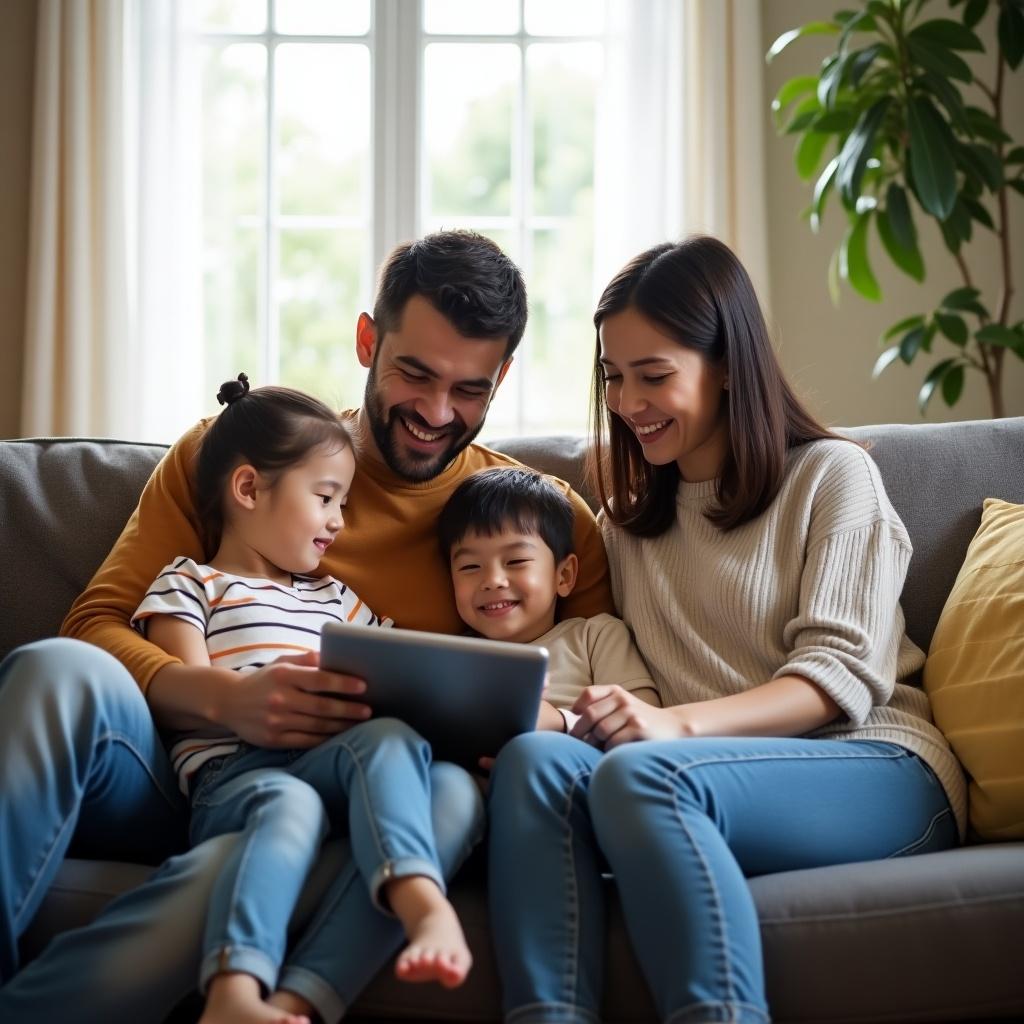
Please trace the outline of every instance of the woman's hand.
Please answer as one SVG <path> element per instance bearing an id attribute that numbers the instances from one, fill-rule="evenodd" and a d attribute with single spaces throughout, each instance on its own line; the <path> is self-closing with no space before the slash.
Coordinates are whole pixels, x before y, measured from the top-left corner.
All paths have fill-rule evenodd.
<path id="1" fill-rule="evenodd" d="M 650 739 L 674 739 L 693 734 L 681 715 L 681 708 L 658 708 L 644 702 L 619 686 L 590 686 L 585 689 L 574 705 L 572 710 L 581 716 L 570 734 L 600 748 L 607 750 L 624 743 Z"/>

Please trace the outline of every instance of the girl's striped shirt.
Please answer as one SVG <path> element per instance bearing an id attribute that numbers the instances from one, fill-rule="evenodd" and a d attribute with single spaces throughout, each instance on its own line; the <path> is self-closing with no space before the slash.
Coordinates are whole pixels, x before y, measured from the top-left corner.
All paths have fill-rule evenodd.
<path id="1" fill-rule="evenodd" d="M 319 651 L 321 627 L 330 622 L 391 627 L 391 619 L 380 619 L 348 587 L 329 576 L 320 578 L 293 574 L 291 586 L 264 579 L 239 577 L 181 556 L 161 571 L 130 621 L 145 637 L 147 621 L 154 615 L 170 615 L 190 623 L 203 634 L 212 666 L 243 672 L 255 670 L 283 656 Z M 189 780 L 205 762 L 237 751 L 241 741 L 236 735 L 178 735 L 174 737 L 169 754 L 183 792 L 188 793 Z"/>

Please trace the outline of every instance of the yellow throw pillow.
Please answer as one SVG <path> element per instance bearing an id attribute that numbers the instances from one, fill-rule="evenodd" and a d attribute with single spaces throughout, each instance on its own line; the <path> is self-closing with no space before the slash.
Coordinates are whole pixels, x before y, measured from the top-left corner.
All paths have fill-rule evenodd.
<path id="1" fill-rule="evenodd" d="M 1024 839 L 1024 506 L 990 498 L 984 502 L 982 519 L 936 627 L 924 671 L 924 685 L 930 697 L 936 725 L 942 730 L 969 776 L 970 823 L 980 838 L 991 840 Z"/>

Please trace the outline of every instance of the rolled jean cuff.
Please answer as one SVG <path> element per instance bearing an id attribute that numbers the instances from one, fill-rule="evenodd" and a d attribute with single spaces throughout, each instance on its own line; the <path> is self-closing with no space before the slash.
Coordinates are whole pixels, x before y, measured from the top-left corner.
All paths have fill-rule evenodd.
<path id="1" fill-rule="evenodd" d="M 233 946 L 227 945 L 211 951 L 204 956 L 200 967 L 199 990 L 204 997 L 213 978 L 222 973 L 243 973 L 255 977 L 260 983 L 266 993 L 271 993 L 276 989 L 279 965 L 263 951 L 252 947 Z"/>
<path id="2" fill-rule="evenodd" d="M 550 1002 L 539 1002 L 518 1007 L 505 1014 L 505 1024 L 600 1024 L 601 1018 L 597 1012 L 570 1003 Z"/>
<path id="3" fill-rule="evenodd" d="M 423 876 L 436 883 L 442 894 L 446 894 L 446 886 L 442 875 L 437 865 L 426 859 L 415 857 L 405 857 L 392 860 L 384 860 L 375 871 L 369 883 L 370 898 L 377 908 L 390 916 L 394 916 L 382 890 L 389 883 L 398 879 L 415 876 Z"/>
<path id="4" fill-rule="evenodd" d="M 286 990 L 308 1001 L 315 1010 L 324 1024 L 336 1024 L 344 1015 L 346 1007 L 339 995 L 322 977 L 307 969 L 299 967 L 290 967 L 286 965 L 282 972 L 276 988 Z"/>
<path id="5" fill-rule="evenodd" d="M 700 1002 L 684 1007 L 673 1013 L 666 1020 L 666 1024 L 770 1024 L 771 1018 L 763 1009 L 753 1004 L 742 1002 Z"/>

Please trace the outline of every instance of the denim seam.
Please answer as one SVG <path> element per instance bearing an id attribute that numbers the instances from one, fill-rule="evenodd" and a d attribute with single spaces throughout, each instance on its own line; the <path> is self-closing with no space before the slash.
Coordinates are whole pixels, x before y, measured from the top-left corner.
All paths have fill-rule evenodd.
<path id="1" fill-rule="evenodd" d="M 914 841 L 909 843 L 899 850 L 892 853 L 885 859 L 892 859 L 910 855 L 916 850 L 929 841 L 934 834 L 940 821 L 953 815 L 951 810 L 948 806 L 935 814 L 930 821 L 923 834 Z"/>
<path id="2" fill-rule="evenodd" d="M 504 1018 L 505 1024 L 567 1024 L 578 1024 L 583 1021 L 600 1024 L 600 1018 L 598 1014 L 580 1007 L 573 1003 L 535 1002 L 518 1007 L 506 1014 Z"/>
<path id="3" fill-rule="evenodd" d="M 674 1012 L 666 1019 L 665 1024 L 703 1024 L 708 1018 L 702 1015 L 710 1011 L 725 1011 L 729 1016 L 719 1021 L 716 1017 L 716 1024 L 727 1024 L 727 1022 L 754 1020 L 768 1024 L 770 1017 L 758 1006 L 742 1001 L 714 1002 L 704 1001 L 691 1004 Z M 699 1018 L 696 1014 L 702 1014 Z"/>
<path id="4" fill-rule="evenodd" d="M 570 820 L 572 813 L 574 795 L 581 778 L 590 772 L 590 769 L 582 769 L 571 778 L 568 789 L 563 822 L 565 840 L 564 853 L 567 865 L 567 917 L 571 938 L 568 948 L 569 954 L 563 969 L 562 991 L 570 996 L 567 1005 L 574 1005 L 578 994 L 579 974 L 579 897 L 573 849 L 574 838 Z"/>
<path id="5" fill-rule="evenodd" d="M 731 960 L 729 952 L 728 929 L 722 909 L 720 895 L 705 854 L 685 822 L 679 803 L 678 787 L 671 784 L 672 780 L 687 770 L 688 765 L 679 765 L 666 782 L 665 789 L 669 796 L 679 825 L 690 845 L 697 855 L 706 882 L 711 892 L 716 923 L 717 953 L 720 963 L 720 969 L 724 968 L 725 983 L 730 1002 L 734 1002 L 736 991 L 731 969 Z"/>
<path id="6" fill-rule="evenodd" d="M 132 741 L 131 737 L 119 731 L 111 731 L 96 737 L 95 744 L 105 740 L 119 743 L 131 751 L 151 780 L 156 790 L 172 809 L 177 809 L 180 805 L 180 801 L 176 799 L 177 789 L 173 790 L 174 796 L 167 794 L 159 780 L 152 770 L 148 761 L 141 753 Z"/>

